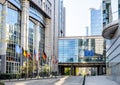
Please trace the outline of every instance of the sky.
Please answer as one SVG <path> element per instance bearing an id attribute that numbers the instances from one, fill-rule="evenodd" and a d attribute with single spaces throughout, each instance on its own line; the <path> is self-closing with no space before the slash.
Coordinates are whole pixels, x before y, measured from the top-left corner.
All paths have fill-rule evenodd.
<path id="1" fill-rule="evenodd" d="M 101 4 L 101 1 L 103 0 L 63 0 L 64 6 L 66 9 L 66 36 L 85 36 L 86 34 L 86 27 L 89 26 L 90 21 L 89 17 L 90 18 L 89 12 L 89 8 L 94 8 L 99 9 Z"/>

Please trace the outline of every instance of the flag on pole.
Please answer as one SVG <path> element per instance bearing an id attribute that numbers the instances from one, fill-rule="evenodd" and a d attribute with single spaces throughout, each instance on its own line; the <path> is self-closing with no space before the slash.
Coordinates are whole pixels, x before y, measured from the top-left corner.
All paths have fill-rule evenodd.
<path id="1" fill-rule="evenodd" d="M 27 58 L 31 58 L 30 50 L 28 49 L 29 50 L 25 52 L 28 52 L 26 54 Z"/>
<path id="2" fill-rule="evenodd" d="M 40 62 L 40 51 L 38 54 L 38 59 Z"/>
<path id="3" fill-rule="evenodd" d="M 23 56 L 26 57 L 27 57 L 27 51 L 25 50 L 23 50 Z"/>
<path id="4" fill-rule="evenodd" d="M 36 59 L 36 50 L 34 48 L 34 55 L 33 53 L 34 56 L 35 61 Z"/>
<path id="5" fill-rule="evenodd" d="M 45 61 L 47 57 L 44 51 L 43 50 L 42 56 Z"/>
<path id="6" fill-rule="evenodd" d="M 55 59 L 55 64 L 59 63 L 58 62 L 58 59 Z"/>

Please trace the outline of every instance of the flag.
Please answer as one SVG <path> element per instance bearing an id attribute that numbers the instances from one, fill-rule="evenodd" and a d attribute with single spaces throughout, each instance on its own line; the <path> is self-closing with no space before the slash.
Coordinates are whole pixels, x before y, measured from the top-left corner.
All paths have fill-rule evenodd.
<path id="1" fill-rule="evenodd" d="M 34 57 L 36 57 L 36 50 L 34 48 Z"/>
<path id="2" fill-rule="evenodd" d="M 36 59 L 36 50 L 34 48 L 34 54 L 33 54 L 35 61 Z"/>
<path id="3" fill-rule="evenodd" d="M 25 50 L 23 50 L 23 56 L 26 57 L 27 57 L 27 51 Z"/>
<path id="4" fill-rule="evenodd" d="M 90 56 L 94 56 L 94 50 L 91 50 L 89 54 Z"/>
<path id="5" fill-rule="evenodd" d="M 55 59 L 55 64 L 59 63 L 58 62 L 58 59 Z"/>
<path id="6" fill-rule="evenodd" d="M 30 50 L 26 51 L 26 57 L 29 58 L 31 57 Z"/>
<path id="7" fill-rule="evenodd" d="M 43 52 L 42 56 L 45 61 L 47 57 L 44 51 Z"/>
<path id="8" fill-rule="evenodd" d="M 94 56 L 94 50 L 84 50 L 84 56 Z"/>
<path id="9" fill-rule="evenodd" d="M 40 51 L 38 54 L 38 59 L 40 62 Z"/>
<path id="10" fill-rule="evenodd" d="M 19 54 L 20 52 L 21 54 L 21 47 L 20 49 L 19 45 L 16 44 L 15 47 L 15 52 Z"/>
<path id="11" fill-rule="evenodd" d="M 84 50 L 84 56 L 89 56 L 89 51 L 88 50 Z"/>

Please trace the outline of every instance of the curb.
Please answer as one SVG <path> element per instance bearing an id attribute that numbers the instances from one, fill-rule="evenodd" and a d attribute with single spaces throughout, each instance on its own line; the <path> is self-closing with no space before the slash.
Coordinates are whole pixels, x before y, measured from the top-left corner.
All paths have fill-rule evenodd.
<path id="1" fill-rule="evenodd" d="M 28 78 L 24 79 L 26 78 L 20 79 L 16 79 L 4 80 L 0 80 L 0 82 L 12 82 L 23 81 L 36 80 L 37 80 L 50 79 L 56 79 L 53 77 L 42 77 L 38 78 Z M 61 77 L 55 77 L 58 78 L 63 78 Z"/>

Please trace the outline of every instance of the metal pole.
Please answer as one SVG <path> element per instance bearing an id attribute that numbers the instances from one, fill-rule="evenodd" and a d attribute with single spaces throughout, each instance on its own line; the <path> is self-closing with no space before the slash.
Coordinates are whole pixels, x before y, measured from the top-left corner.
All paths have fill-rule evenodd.
<path id="1" fill-rule="evenodd" d="M 33 32 L 33 78 L 34 76 L 34 59 L 35 61 L 34 56 L 35 52 L 34 45 L 34 29 Z"/>

